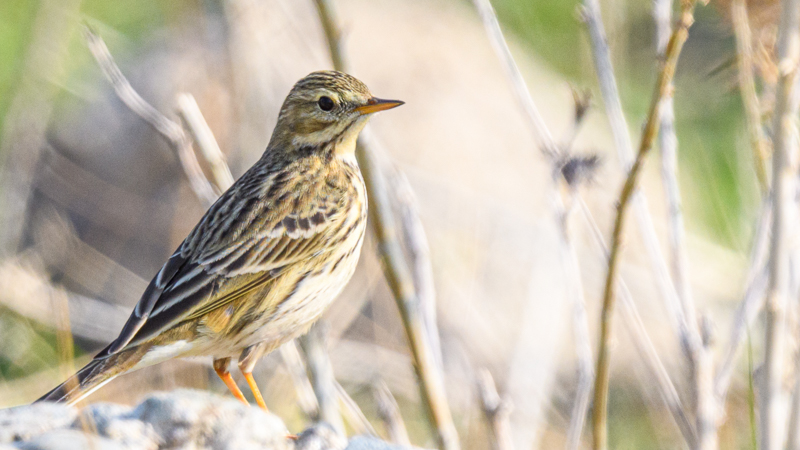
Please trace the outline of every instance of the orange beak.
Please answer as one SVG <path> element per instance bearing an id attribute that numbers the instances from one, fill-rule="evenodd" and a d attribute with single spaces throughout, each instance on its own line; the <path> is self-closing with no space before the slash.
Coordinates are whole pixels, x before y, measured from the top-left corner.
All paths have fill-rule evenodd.
<path id="1" fill-rule="evenodd" d="M 369 114 L 385 110 L 391 109 L 404 104 L 404 101 L 392 100 L 386 100 L 373 97 L 374 98 L 369 99 L 366 105 L 355 108 L 355 112 L 356 111 L 363 115 Z"/>

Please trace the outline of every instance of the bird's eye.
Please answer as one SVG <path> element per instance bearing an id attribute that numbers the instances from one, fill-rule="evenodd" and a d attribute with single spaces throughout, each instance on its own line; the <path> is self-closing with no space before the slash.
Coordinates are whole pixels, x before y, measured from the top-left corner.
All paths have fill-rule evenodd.
<path id="1" fill-rule="evenodd" d="M 330 111 L 332 110 L 334 106 L 334 102 L 330 97 L 326 96 L 323 96 L 319 98 L 318 102 L 318 106 L 324 111 Z"/>

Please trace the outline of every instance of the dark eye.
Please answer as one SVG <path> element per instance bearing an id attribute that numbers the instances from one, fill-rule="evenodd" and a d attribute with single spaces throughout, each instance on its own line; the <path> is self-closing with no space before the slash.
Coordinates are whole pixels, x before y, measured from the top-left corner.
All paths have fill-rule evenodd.
<path id="1" fill-rule="evenodd" d="M 333 101 L 330 97 L 326 96 L 323 96 L 319 98 L 318 103 L 319 107 L 324 111 L 330 111 L 332 110 L 334 106 L 334 102 Z"/>

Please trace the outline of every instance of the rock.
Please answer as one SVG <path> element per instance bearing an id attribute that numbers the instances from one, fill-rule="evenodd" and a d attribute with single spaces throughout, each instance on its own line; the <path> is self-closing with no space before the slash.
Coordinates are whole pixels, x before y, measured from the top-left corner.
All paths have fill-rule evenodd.
<path id="1" fill-rule="evenodd" d="M 53 429 L 68 427 L 74 420 L 77 414 L 74 409 L 62 404 L 44 403 L 38 403 L 31 405 L 11 408 L 0 410 L 0 443 L 7 443 L 29 439 Z"/>
<path id="2" fill-rule="evenodd" d="M 140 404 L 133 412 L 133 416 L 142 422 L 151 424 L 157 433 L 163 440 L 163 448 L 210 448 L 224 450 L 229 449 L 260 448 L 280 450 L 285 449 L 290 450 L 293 446 L 291 441 L 286 438 L 288 432 L 281 419 L 258 408 L 245 405 L 234 399 L 194 390 L 180 390 L 172 392 L 153 395 Z"/>
<path id="3" fill-rule="evenodd" d="M 75 429 L 57 429 L 38 436 L 30 440 L 16 443 L 12 448 L 23 450 L 84 450 L 88 449 L 105 450 L 126 450 L 125 446 L 118 442 L 95 435 L 85 433 Z"/>
<path id="4" fill-rule="evenodd" d="M 94 428 L 97 434 L 110 439 L 121 444 L 124 448 L 134 450 L 157 450 L 162 440 L 154 428 L 152 424 L 143 422 L 134 416 L 132 408 L 126 406 L 110 403 L 95 403 L 84 408 L 73 424 L 73 428 L 81 429 Z"/>
<path id="5" fill-rule="evenodd" d="M 345 450 L 409 450 L 409 447 L 401 446 L 389 443 L 373 437 L 367 436 L 356 436 L 350 440 Z"/>
<path id="6" fill-rule="evenodd" d="M 287 438 L 288 433 L 281 419 L 254 406 L 247 406 L 236 400 L 202 391 L 178 390 L 171 392 L 157 393 L 147 398 L 134 408 L 110 403 L 98 403 L 87 406 L 81 410 L 61 404 L 43 403 L 0 410 L 0 450 L 80 450 L 90 448 L 94 450 L 198 450 L 203 449 L 234 450 L 413 450 L 389 444 L 372 437 L 359 436 L 349 441 L 324 424 L 318 424 L 301 433 L 296 441 Z"/>

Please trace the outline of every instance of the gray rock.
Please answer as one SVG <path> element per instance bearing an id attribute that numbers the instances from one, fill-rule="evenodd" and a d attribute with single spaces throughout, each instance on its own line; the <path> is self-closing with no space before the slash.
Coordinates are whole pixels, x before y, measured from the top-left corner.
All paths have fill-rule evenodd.
<path id="1" fill-rule="evenodd" d="M 411 448 L 392 444 L 370 436 L 357 436 L 351 439 L 345 450 L 412 450 Z"/>
<path id="2" fill-rule="evenodd" d="M 74 420 L 77 414 L 75 409 L 62 404 L 44 403 L 35 404 L 5 409 L 0 409 L 0 443 L 8 443 L 27 440 L 51 430 L 68 427 Z"/>
<path id="3" fill-rule="evenodd" d="M 145 423 L 152 425 L 157 435 L 161 437 L 163 448 L 171 449 L 208 448 L 223 450 L 234 449 L 291 449 L 294 445 L 286 437 L 288 433 L 281 419 L 258 408 L 245 405 L 234 399 L 194 390 L 179 390 L 174 392 L 157 394 L 146 399 L 132 412 L 132 416 Z"/>
<path id="4" fill-rule="evenodd" d="M 151 424 L 145 423 L 132 415 L 133 409 L 127 406 L 110 403 L 97 403 L 87 406 L 82 411 L 71 427 L 79 429 L 93 428 L 98 435 L 108 438 L 121 444 L 124 448 L 132 450 L 158 450 L 161 439 Z"/>
<path id="5" fill-rule="evenodd" d="M 335 431 L 333 427 L 326 423 L 319 423 L 307 429 L 298 435 L 298 438 L 295 444 L 295 450 L 344 450 L 347 445 L 347 440 Z"/>
<path id="6" fill-rule="evenodd" d="M 356 437 L 349 442 L 325 424 L 318 424 L 301 433 L 296 442 L 287 438 L 288 433 L 281 419 L 254 406 L 247 406 L 232 398 L 194 390 L 178 390 L 173 392 L 153 394 L 134 408 L 110 403 L 96 403 L 79 410 L 61 404 L 45 403 L 0 410 L 0 450 L 204 450 L 413 450 L 392 445 L 371 437 Z"/>
<path id="7" fill-rule="evenodd" d="M 125 450 L 125 447 L 121 444 L 112 440 L 95 435 L 85 433 L 75 429 L 61 429 L 54 430 L 38 436 L 31 440 L 16 443 L 13 448 L 23 450 L 84 450 L 88 449 L 105 450 Z"/>

